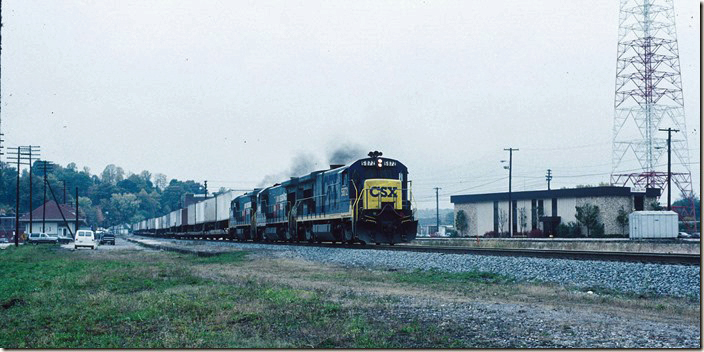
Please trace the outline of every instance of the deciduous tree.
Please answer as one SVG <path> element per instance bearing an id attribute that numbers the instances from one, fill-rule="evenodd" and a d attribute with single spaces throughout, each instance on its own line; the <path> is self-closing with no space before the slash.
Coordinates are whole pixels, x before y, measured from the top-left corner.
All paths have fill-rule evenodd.
<path id="1" fill-rule="evenodd" d="M 455 228 L 462 234 L 462 238 L 466 236 L 466 232 L 468 229 L 468 220 L 466 214 L 464 210 L 458 210 L 455 220 Z"/>
<path id="2" fill-rule="evenodd" d="M 598 206 L 590 204 L 586 204 L 582 206 L 576 206 L 576 213 L 575 217 L 580 224 L 584 225 L 587 229 L 587 237 L 589 237 L 590 233 L 599 223 L 598 219 L 599 217 L 599 210 Z"/>
<path id="3" fill-rule="evenodd" d="M 623 207 L 621 207 L 618 212 L 616 219 L 617 223 L 620 225 L 622 234 L 626 234 L 626 226 L 628 226 L 629 220 L 629 212 L 625 211 Z"/>

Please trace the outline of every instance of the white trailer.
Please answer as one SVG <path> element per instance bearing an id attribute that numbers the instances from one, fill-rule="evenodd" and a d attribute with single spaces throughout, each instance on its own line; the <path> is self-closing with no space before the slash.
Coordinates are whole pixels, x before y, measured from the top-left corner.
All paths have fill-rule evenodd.
<path id="1" fill-rule="evenodd" d="M 634 239 L 673 239 L 678 237 L 678 214 L 672 211 L 636 211 L 629 214 L 629 238 Z"/>

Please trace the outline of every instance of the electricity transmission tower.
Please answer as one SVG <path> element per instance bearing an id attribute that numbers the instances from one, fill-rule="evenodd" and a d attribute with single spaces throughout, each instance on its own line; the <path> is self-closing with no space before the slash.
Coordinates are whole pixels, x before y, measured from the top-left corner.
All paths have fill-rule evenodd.
<path id="1" fill-rule="evenodd" d="M 673 163 L 677 170 L 669 174 L 655 169 L 667 166 L 659 161 L 666 151 L 667 139 L 665 134 L 658 132 L 658 128 L 673 128 L 686 131 L 679 54 L 673 0 L 620 0 L 620 10 L 615 91 L 611 183 L 624 186 L 630 183 L 636 188 L 643 189 L 652 187 L 662 189 L 666 186 L 669 176 L 684 196 L 692 200 L 692 206 L 676 209 L 681 219 L 695 216 L 687 137 L 685 132 L 672 139 Z"/>

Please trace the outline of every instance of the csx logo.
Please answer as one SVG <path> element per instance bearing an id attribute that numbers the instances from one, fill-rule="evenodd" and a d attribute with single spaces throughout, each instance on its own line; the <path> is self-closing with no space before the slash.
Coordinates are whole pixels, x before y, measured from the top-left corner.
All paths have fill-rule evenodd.
<path id="1" fill-rule="evenodd" d="M 397 196 L 396 192 L 398 188 L 396 187 L 382 187 L 374 186 L 376 187 L 371 187 L 369 192 L 370 196 L 377 197 L 377 196 L 386 197 L 392 197 Z"/>

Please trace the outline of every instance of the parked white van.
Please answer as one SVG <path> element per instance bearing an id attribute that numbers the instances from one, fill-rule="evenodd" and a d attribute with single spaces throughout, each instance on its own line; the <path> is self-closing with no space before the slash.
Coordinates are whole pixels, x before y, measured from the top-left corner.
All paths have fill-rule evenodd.
<path id="1" fill-rule="evenodd" d="M 74 249 L 77 249 L 79 247 L 89 247 L 93 249 L 97 249 L 97 243 L 95 240 L 95 236 L 93 231 L 89 230 L 78 230 L 76 236 L 74 243 Z"/>

